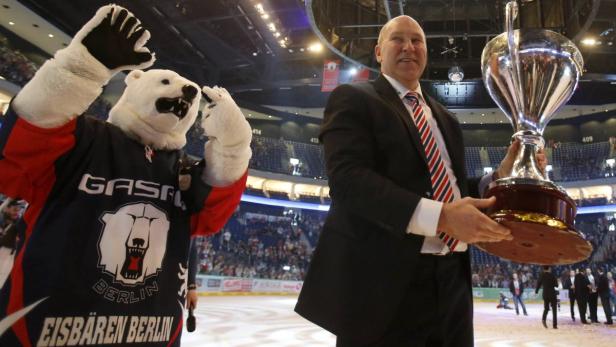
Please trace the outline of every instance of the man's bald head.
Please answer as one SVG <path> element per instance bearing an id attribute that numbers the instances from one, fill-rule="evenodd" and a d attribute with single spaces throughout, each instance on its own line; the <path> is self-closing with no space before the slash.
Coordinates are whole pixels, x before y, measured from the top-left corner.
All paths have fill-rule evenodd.
<path id="1" fill-rule="evenodd" d="M 413 18 L 407 15 L 401 15 L 391 19 L 386 23 L 384 24 L 379 33 L 378 39 L 377 41 L 377 45 L 381 45 L 386 35 L 388 30 L 391 28 L 393 23 L 397 21 L 402 21 L 404 20 L 414 22 L 417 26 L 421 27 L 417 21 Z M 424 41 L 425 39 L 425 34 L 421 28 L 421 32 L 424 37 Z"/>

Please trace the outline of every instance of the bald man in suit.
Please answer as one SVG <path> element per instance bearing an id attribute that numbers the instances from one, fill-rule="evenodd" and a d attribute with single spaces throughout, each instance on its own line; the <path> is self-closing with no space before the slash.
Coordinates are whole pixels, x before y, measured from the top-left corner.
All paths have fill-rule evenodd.
<path id="1" fill-rule="evenodd" d="M 464 163 L 464 148 L 460 126 L 454 116 L 420 88 L 419 79 L 426 65 L 427 53 L 425 34 L 417 22 L 409 16 L 400 16 L 389 21 L 381 30 L 375 52 L 382 71 L 376 81 L 338 87 L 331 95 L 326 106 L 320 138 L 324 146 L 332 203 L 295 309 L 299 314 L 335 334 L 338 347 L 417 346 L 440 346 L 463 347 L 473 345 L 471 276 L 468 243 L 511 240 L 510 231 L 479 211 L 494 204 L 495 199 L 474 199 L 467 196 L 480 196 L 480 187 L 510 171 L 519 142 L 514 143 L 495 174 L 486 176 L 480 181 L 466 179 Z"/>

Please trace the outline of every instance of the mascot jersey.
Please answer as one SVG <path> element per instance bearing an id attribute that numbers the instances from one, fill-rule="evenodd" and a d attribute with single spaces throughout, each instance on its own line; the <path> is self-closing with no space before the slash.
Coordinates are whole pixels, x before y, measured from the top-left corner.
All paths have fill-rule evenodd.
<path id="1" fill-rule="evenodd" d="M 201 183 L 199 166 L 194 168 L 191 188 L 187 191 L 179 191 L 177 166 L 181 151 L 153 151 L 127 136 L 116 126 L 88 117 L 79 117 L 58 128 L 42 129 L 28 123 L 10 109 L 0 131 L 0 191 L 26 200 L 31 204 L 23 217 L 27 225 L 25 241 L 15 260 L 15 266 L 0 295 L 0 331 L 7 330 L 0 338 L 0 346 L 35 346 L 118 345 L 179 346 L 186 287 L 188 245 L 191 234 L 210 234 L 219 230 L 235 210 L 245 186 L 246 175 L 228 187 L 214 188 Z"/>

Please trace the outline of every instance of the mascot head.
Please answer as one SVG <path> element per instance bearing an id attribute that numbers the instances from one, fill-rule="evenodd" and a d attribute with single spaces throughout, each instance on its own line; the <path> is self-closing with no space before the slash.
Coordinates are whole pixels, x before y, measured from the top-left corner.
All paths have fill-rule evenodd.
<path id="1" fill-rule="evenodd" d="M 146 71 L 136 70 L 129 73 L 125 80 L 127 87 L 118 102 L 110 111 L 109 122 L 121 128 L 124 132 L 138 140 L 145 145 L 149 145 L 157 149 L 180 149 L 186 144 L 186 134 L 196 119 L 201 98 L 201 89 L 197 84 L 169 70 L 158 70 L 154 69 Z"/>

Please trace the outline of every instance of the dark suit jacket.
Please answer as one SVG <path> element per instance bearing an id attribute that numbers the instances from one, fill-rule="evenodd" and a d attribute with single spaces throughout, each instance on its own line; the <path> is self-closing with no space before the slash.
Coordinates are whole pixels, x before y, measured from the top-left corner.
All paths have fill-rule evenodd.
<path id="1" fill-rule="evenodd" d="M 563 289 L 567 289 L 569 294 L 569 298 L 575 298 L 575 288 L 574 290 L 575 284 L 575 280 L 572 284 L 572 282 L 569 276 L 567 276 L 563 284 Z"/>
<path id="2" fill-rule="evenodd" d="M 597 291 L 600 297 L 609 297 L 610 291 L 609 285 L 609 281 L 605 273 L 602 273 L 604 274 L 598 276 L 597 282 Z"/>
<path id="3" fill-rule="evenodd" d="M 540 288 L 543 288 L 542 296 L 544 300 L 556 300 L 556 291 L 555 287 L 558 287 L 558 283 L 556 278 L 554 274 L 550 272 L 542 272 L 538 281 L 536 289 L 537 294 Z"/>
<path id="4" fill-rule="evenodd" d="M 575 275 L 575 279 L 574 283 L 575 287 L 575 292 L 576 298 L 586 299 L 587 300 L 590 294 L 590 291 L 588 286 L 590 285 L 590 281 L 588 279 L 584 274 L 579 273 Z"/>
<path id="5" fill-rule="evenodd" d="M 524 284 L 519 278 L 518 280 L 520 292 L 520 296 L 522 296 L 523 293 L 525 288 Z M 515 295 L 515 290 L 513 278 L 510 282 L 509 287 L 509 289 L 512 295 Z"/>
<path id="6" fill-rule="evenodd" d="M 369 341 L 382 335 L 392 320 L 408 288 L 424 237 L 406 233 L 406 229 L 421 197 L 431 198 L 433 194 L 424 150 L 414 123 L 395 90 L 382 75 L 376 81 L 352 85 L 342 85 L 333 91 L 326 106 L 320 138 L 323 143 L 332 203 L 295 309 L 302 316 L 339 336 L 346 336 L 358 340 Z M 441 105 L 424 93 L 425 97 L 444 137 L 462 195 L 466 196 L 469 192 L 464 163 L 464 149 L 461 130 L 455 118 Z M 471 286 L 470 262 L 467 251 L 464 258 L 468 281 L 459 285 Z M 476 180 L 473 185 L 475 196 L 477 192 Z M 461 316 L 468 314 L 472 320 L 472 313 L 461 312 Z M 418 315 L 422 312 L 408 312 Z"/>

